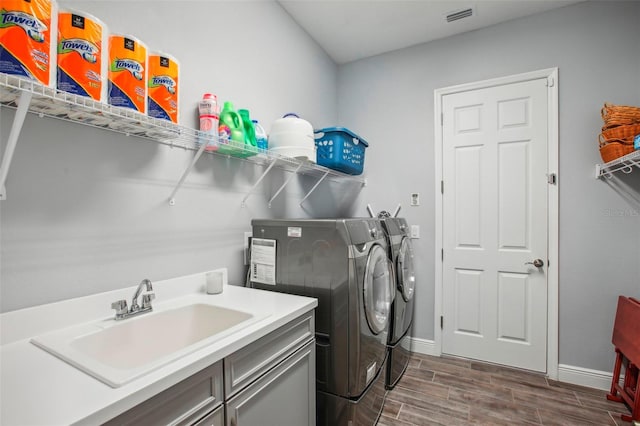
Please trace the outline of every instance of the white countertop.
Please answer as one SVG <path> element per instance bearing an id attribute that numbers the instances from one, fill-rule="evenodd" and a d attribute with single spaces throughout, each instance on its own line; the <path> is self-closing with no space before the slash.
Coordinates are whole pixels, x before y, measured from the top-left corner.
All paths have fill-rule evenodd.
<path id="1" fill-rule="evenodd" d="M 63 328 L 113 317 L 115 312 L 110 309 L 111 302 L 120 299 L 130 300 L 136 287 L 123 289 L 0 314 L 0 423 L 4 426 L 51 425 L 93 425 L 102 423 L 129 409 L 274 330 L 317 306 L 316 299 L 226 285 L 221 294 L 209 295 L 204 290 L 204 273 L 153 283 L 155 295 L 154 309 L 159 311 L 178 302 L 190 301 L 210 304 L 253 313 L 265 317 L 230 335 L 155 370 L 144 376 L 118 388 L 112 388 L 31 343 L 30 338 Z"/>

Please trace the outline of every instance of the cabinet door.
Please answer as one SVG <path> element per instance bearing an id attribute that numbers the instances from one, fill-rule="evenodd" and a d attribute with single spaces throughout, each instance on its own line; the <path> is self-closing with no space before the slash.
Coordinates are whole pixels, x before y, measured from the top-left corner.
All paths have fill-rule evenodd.
<path id="1" fill-rule="evenodd" d="M 315 332 L 314 312 L 310 312 L 301 316 L 263 337 L 228 356 L 224 360 L 225 386 L 225 399 L 228 399 L 270 370 L 281 361 L 295 352 L 309 341 L 314 338 Z"/>
<path id="2" fill-rule="evenodd" d="M 257 381 L 226 402 L 226 426 L 277 426 L 290 425 L 303 426 L 315 426 L 315 341 L 312 340 Z"/>
<path id="3" fill-rule="evenodd" d="M 136 406 L 115 418 L 105 423 L 105 426 L 151 426 L 162 425 L 183 426 L 190 425 L 207 413 L 222 404 L 223 392 L 223 377 L 222 362 L 219 361 Z"/>
<path id="4" fill-rule="evenodd" d="M 224 426 L 224 406 L 220 406 L 214 411 L 205 417 L 199 420 L 194 426 Z"/>

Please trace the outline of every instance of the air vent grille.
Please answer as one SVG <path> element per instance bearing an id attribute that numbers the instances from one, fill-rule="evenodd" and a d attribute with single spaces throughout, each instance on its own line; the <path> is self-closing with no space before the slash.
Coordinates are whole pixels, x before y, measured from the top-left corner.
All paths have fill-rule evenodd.
<path id="1" fill-rule="evenodd" d="M 446 21 L 449 23 L 455 21 L 472 16 L 473 14 L 473 8 L 469 8 L 465 9 L 453 12 L 446 15 Z"/>

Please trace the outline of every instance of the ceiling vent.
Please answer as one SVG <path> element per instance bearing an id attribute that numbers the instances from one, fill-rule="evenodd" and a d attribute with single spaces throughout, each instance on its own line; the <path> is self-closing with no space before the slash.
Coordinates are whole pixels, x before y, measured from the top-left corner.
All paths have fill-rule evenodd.
<path id="1" fill-rule="evenodd" d="M 474 11 L 472 7 L 464 9 L 463 9 L 452 12 L 447 14 L 446 16 L 446 20 L 448 23 L 470 17 L 474 15 Z"/>

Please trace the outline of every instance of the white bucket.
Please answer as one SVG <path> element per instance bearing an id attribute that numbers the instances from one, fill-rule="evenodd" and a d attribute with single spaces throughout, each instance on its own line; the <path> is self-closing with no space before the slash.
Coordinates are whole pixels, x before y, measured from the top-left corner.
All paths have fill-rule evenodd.
<path id="1" fill-rule="evenodd" d="M 268 143 L 269 151 L 279 155 L 300 159 L 305 159 L 315 163 L 316 161 L 316 149 L 312 124 L 307 121 L 300 118 L 295 114 L 287 114 L 282 118 L 277 120 L 272 124 L 270 133 L 268 137 Z"/>

